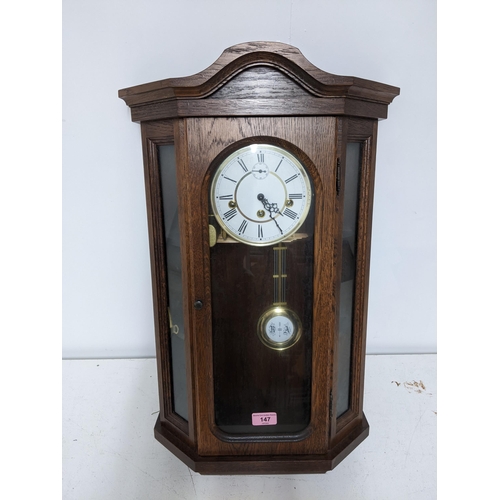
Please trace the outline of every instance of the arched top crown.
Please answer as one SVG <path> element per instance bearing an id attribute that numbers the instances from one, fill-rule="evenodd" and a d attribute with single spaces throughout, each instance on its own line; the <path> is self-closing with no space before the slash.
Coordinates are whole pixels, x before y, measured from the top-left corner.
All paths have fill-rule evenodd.
<path id="1" fill-rule="evenodd" d="M 334 75 L 318 68 L 308 61 L 298 49 L 290 45 L 277 42 L 250 42 L 232 46 L 224 51 L 214 63 L 204 70 L 191 76 L 178 78 L 171 78 L 120 90 L 119 95 L 132 109 L 134 121 L 181 116 L 247 115 L 264 114 L 283 114 L 275 111 L 276 104 L 267 110 L 254 108 L 248 109 L 252 100 L 271 98 L 274 102 L 279 96 L 280 86 L 282 86 L 288 109 L 284 114 L 299 114 L 305 115 L 324 114 L 345 114 L 364 115 L 360 113 L 341 112 L 333 110 L 331 103 L 327 107 L 331 112 L 320 112 L 317 100 L 330 99 L 354 99 L 380 105 L 385 109 L 399 93 L 399 88 L 359 78 Z M 227 92 L 222 100 L 218 94 L 236 84 L 247 73 L 247 78 L 256 81 L 260 78 L 262 82 L 253 95 L 248 93 Z M 190 106 L 191 112 L 184 111 L 180 101 L 193 100 L 209 100 L 216 96 L 220 112 L 213 113 L 215 106 Z M 375 118 L 385 118 L 386 113 L 374 111 L 376 107 L 371 106 L 372 111 L 363 113 Z M 292 84 L 297 90 L 294 96 L 288 95 Z M 156 112 L 149 116 L 149 112 L 151 104 L 155 106 Z M 233 107 L 226 101 L 237 101 L 238 105 Z M 300 100 L 300 110 L 293 105 L 298 105 Z M 159 103 L 164 110 L 159 112 Z M 273 80 L 273 85 L 265 84 Z M 309 105 L 310 112 L 305 111 Z"/>

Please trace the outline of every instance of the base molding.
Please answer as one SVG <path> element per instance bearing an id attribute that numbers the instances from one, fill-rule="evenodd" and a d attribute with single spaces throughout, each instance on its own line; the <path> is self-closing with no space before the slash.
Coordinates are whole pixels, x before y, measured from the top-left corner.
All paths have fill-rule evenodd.
<path id="1" fill-rule="evenodd" d="M 185 443 L 180 440 L 163 425 L 158 417 L 154 430 L 155 438 L 178 458 L 194 471 L 206 475 L 226 475 L 291 474 L 326 473 L 335 467 L 369 435 L 369 425 L 364 413 L 359 422 L 348 434 L 325 454 L 321 455 L 284 455 L 266 456 L 244 455 L 216 456 L 201 456 L 196 453 Z"/>

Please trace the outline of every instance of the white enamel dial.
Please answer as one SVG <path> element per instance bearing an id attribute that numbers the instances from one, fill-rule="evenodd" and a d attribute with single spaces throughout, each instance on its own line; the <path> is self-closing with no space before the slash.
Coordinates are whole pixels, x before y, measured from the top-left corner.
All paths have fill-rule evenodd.
<path id="1" fill-rule="evenodd" d="M 279 147 L 266 144 L 255 144 L 239 149 L 224 160 L 215 173 L 211 188 L 211 201 L 215 216 L 222 229 L 238 241 L 257 246 L 268 245 L 284 240 L 299 229 L 307 215 L 311 204 L 311 187 L 308 175 L 300 162 L 289 152 Z"/>

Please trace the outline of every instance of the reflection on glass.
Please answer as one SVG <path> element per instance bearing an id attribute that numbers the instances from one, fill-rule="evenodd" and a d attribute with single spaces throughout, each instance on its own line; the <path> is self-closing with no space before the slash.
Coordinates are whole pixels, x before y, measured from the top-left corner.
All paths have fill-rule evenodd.
<path id="1" fill-rule="evenodd" d="M 229 434 L 275 435 L 300 432 L 309 425 L 311 410 L 311 355 L 314 206 L 311 206 L 308 216 L 296 234 L 289 240 L 263 247 L 251 246 L 237 241 L 219 240 L 211 249 L 214 391 L 215 421 L 218 428 Z M 265 314 L 278 304 L 292 312 L 276 314 L 269 319 Z M 293 335 L 298 332 L 299 327 L 301 333 L 294 339 Z"/>
<path id="2" fill-rule="evenodd" d="M 166 242 L 167 273 L 168 285 L 168 298 L 170 322 L 170 331 L 173 403 L 174 411 L 186 420 L 188 419 L 186 357 L 184 335 L 184 323 L 182 297 L 182 285 L 180 237 L 178 214 L 178 205 L 176 181 L 175 149 L 173 145 L 159 146 L 159 158 L 164 218 L 164 226 Z"/>
<path id="3" fill-rule="evenodd" d="M 340 293 L 340 317 L 338 367 L 337 417 L 348 411 L 350 400 L 353 313 L 356 253 L 357 226 L 359 194 L 359 184 L 361 165 L 361 153 L 362 147 L 360 143 L 347 143 L 344 200 L 344 213 L 342 239 L 342 275 Z"/>

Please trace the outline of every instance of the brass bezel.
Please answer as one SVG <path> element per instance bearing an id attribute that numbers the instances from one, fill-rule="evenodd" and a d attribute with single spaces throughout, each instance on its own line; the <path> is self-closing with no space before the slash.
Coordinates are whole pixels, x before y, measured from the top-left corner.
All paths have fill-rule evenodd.
<path id="1" fill-rule="evenodd" d="M 297 232 L 304 222 L 310 210 L 312 198 L 312 191 L 310 178 L 305 168 L 299 159 L 287 150 L 281 147 L 270 144 L 260 143 L 254 143 L 238 149 L 224 159 L 218 167 L 213 176 L 210 188 L 210 200 L 214 216 L 222 229 L 236 241 L 253 246 L 269 246 L 284 241 Z M 234 232 L 227 226 L 218 212 L 215 201 L 215 185 L 221 173 L 228 163 L 229 163 L 236 157 L 255 148 L 260 148 L 274 151 L 286 157 L 293 163 L 303 176 L 307 192 L 306 205 L 295 227 L 290 231 L 280 237 L 262 242 L 258 241 L 251 241 Z M 236 187 L 235 192 L 237 191 L 238 187 Z M 265 223 L 271 222 L 267 220 Z"/>
<path id="2" fill-rule="evenodd" d="M 302 324 L 297 314 L 289 308 L 285 306 L 273 306 L 268 309 L 261 315 L 257 324 L 257 334 L 262 343 L 272 349 L 281 351 L 289 348 L 296 344 L 302 335 Z M 283 316 L 289 319 L 294 324 L 294 333 L 292 337 L 286 341 L 282 342 L 276 342 L 271 340 L 267 335 L 265 329 L 266 323 L 272 318 L 277 316 Z"/>

